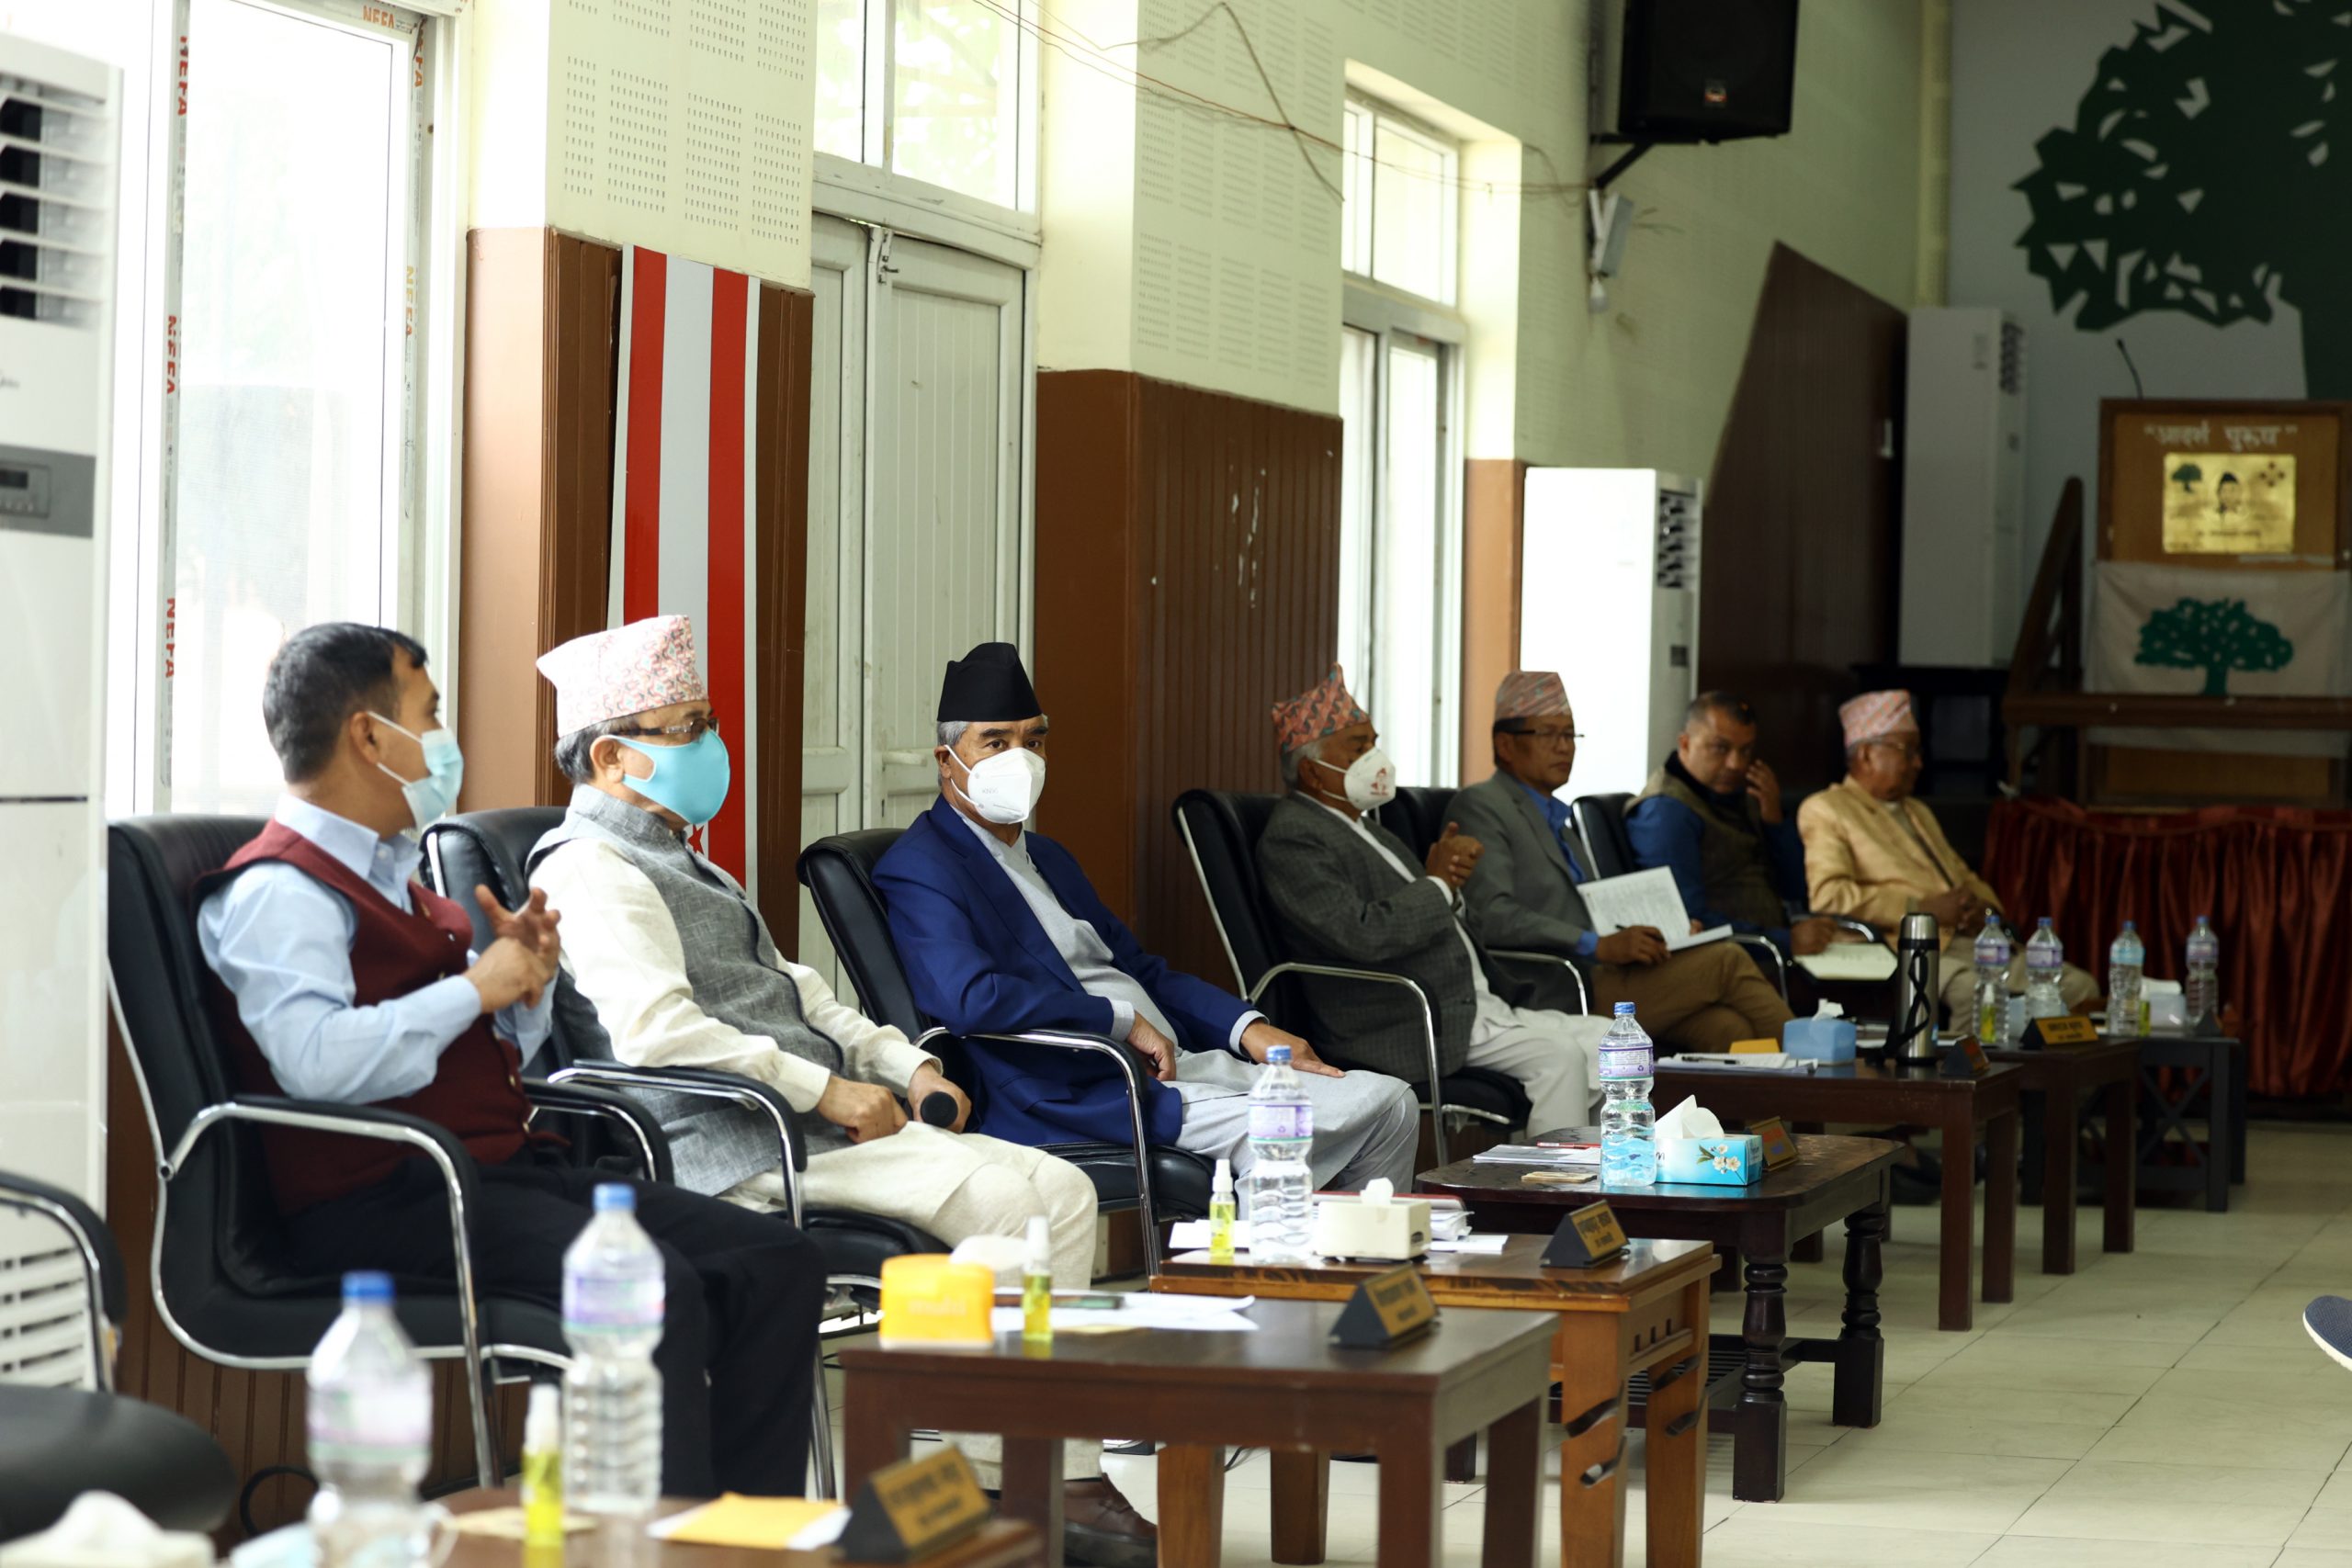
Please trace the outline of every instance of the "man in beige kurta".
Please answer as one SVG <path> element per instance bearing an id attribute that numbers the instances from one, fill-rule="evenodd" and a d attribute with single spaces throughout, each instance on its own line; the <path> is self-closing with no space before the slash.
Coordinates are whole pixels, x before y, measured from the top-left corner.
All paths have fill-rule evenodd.
<path id="1" fill-rule="evenodd" d="M 2007 917 L 1997 894 L 1951 845 L 1932 812 L 1913 794 L 1922 765 L 1921 736 L 1907 691 L 1869 693 L 1840 706 L 1849 767 L 1848 777 L 1806 799 L 1797 815 L 1805 857 L 1810 908 L 1816 912 L 1854 916 L 1892 932 L 1909 912 L 1934 914 L 1943 943 L 1939 982 L 1941 999 L 1955 1018 L 1970 1016 L 1973 988 L 1973 943 L 1988 914 Z M 2083 1010 L 2098 997 L 2090 974 L 2069 963 L 2062 978 L 2061 994 L 2070 1009 Z M 2030 928 L 2013 931 L 2009 988 L 2023 989 L 2024 945 Z"/>

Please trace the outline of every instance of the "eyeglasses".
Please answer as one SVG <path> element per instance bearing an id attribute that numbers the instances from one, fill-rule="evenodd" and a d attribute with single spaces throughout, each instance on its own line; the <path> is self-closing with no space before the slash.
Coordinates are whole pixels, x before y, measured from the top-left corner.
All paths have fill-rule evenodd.
<path id="1" fill-rule="evenodd" d="M 1585 733 L 1569 728 L 1516 728 L 1506 729 L 1503 733 L 1531 739 L 1541 745 L 1558 746 L 1564 743 L 1571 746 L 1586 737 Z"/>
<path id="2" fill-rule="evenodd" d="M 683 744 L 690 744 L 699 740 L 703 736 L 719 734 L 720 725 L 716 716 L 706 718 L 693 718 L 681 725 L 662 728 L 634 727 L 616 728 L 608 732 L 616 736 L 649 738 L 673 737 L 680 738 Z"/>

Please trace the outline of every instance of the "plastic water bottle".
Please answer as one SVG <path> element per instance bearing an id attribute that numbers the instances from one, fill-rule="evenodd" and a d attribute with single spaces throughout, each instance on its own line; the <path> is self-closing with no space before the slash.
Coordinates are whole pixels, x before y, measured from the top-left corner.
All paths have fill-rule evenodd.
<path id="1" fill-rule="evenodd" d="M 2064 965 L 2064 948 L 2049 917 L 2042 917 L 2026 948 L 2026 970 L 2025 1017 L 2030 1020 L 2064 1016 L 2066 1010 L 2060 989 Z"/>
<path id="2" fill-rule="evenodd" d="M 1604 1184 L 1639 1187 L 1656 1182 L 1657 1171 L 1651 1097 L 1655 1062 L 1653 1043 L 1635 1019 L 1634 1003 L 1615 1003 L 1613 1021 L 1600 1045 L 1600 1073 L 1603 1087 L 1601 1163 Z"/>
<path id="3" fill-rule="evenodd" d="M 2208 916 L 2199 914 L 2186 943 L 2185 1006 L 2188 1022 L 2193 1029 L 2211 1020 L 2217 1020 L 2221 1000 L 2218 984 L 2220 942 Z"/>
<path id="4" fill-rule="evenodd" d="M 1249 1131 L 1253 1164 L 1248 1177 L 1251 1258 L 1258 1262 L 1300 1261 L 1311 1257 L 1313 1178 L 1308 1162 L 1313 1129 L 1312 1106 L 1291 1063 L 1291 1049 L 1285 1045 L 1272 1046 L 1250 1095 Z"/>
<path id="5" fill-rule="evenodd" d="M 2011 1005 L 2007 978 L 2013 953 L 2010 936 L 1996 917 L 1988 915 L 1974 946 L 1976 1030 L 1978 1041 L 1988 1047 L 1998 1047 L 2011 1039 Z"/>
<path id="6" fill-rule="evenodd" d="M 2145 951 L 2134 921 L 2127 920 L 2110 946 L 2109 957 L 2108 998 L 2108 1033 L 2118 1036 L 2140 1036 L 2149 1032 L 2149 1011 L 2143 987 Z"/>
<path id="7" fill-rule="evenodd" d="M 392 1281 L 383 1273 L 352 1272 L 344 1279 L 344 1309 L 316 1348 L 308 1371 L 308 1461 L 321 1485 L 309 1508 L 309 1525 L 323 1568 L 408 1568 L 424 1555 L 429 1510 L 418 1501 L 416 1490 L 428 1467 L 432 1419 L 432 1387 L 428 1371 L 392 1313 Z"/>
<path id="8" fill-rule="evenodd" d="M 635 1218 L 633 1188 L 608 1182 L 594 1190 L 594 1215 L 564 1256 L 563 1325 L 574 1364 L 564 1379 L 563 1464 L 569 1504 L 578 1513 L 628 1516 L 650 1513 L 661 1493 L 662 1382 L 651 1356 L 662 1337 L 665 1305 L 665 1269 L 661 1255 Z"/>

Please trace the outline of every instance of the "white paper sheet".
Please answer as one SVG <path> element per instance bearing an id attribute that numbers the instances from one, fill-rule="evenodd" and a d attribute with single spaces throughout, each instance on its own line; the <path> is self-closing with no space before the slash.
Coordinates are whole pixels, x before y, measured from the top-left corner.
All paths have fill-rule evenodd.
<path id="1" fill-rule="evenodd" d="M 1578 889 L 1594 921 L 1596 933 L 1605 936 L 1631 927 L 1648 926 L 1659 931 L 1671 952 L 1725 939 L 1732 934 L 1730 926 L 1720 926 L 1691 934 L 1690 918 L 1669 870 L 1662 867 L 1584 882 Z"/>
<path id="2" fill-rule="evenodd" d="M 1839 981 L 1871 982 L 1890 979 L 1896 970 L 1896 954 L 1882 943 L 1855 942 L 1835 943 L 1821 953 L 1797 956 L 1795 962 L 1818 979 Z"/>
<path id="3" fill-rule="evenodd" d="M 1054 1307 L 1049 1315 L 1056 1330 L 1088 1327 L 1146 1328 L 1214 1332 L 1255 1332 L 1258 1325 L 1242 1313 L 1254 1303 L 1254 1298 L 1228 1298 L 1142 1292 L 1126 1292 L 1119 1308 Z M 1023 1308 L 1001 1305 L 992 1310 L 991 1325 L 993 1332 L 1019 1332 L 1023 1326 Z"/>
<path id="4" fill-rule="evenodd" d="M 1575 1148 L 1556 1149 L 1528 1145 L 1502 1145 L 1480 1151 L 1473 1156 L 1473 1163 L 1494 1163 L 1551 1168 L 1598 1167 L 1600 1162 L 1600 1151 L 1597 1145 Z"/>

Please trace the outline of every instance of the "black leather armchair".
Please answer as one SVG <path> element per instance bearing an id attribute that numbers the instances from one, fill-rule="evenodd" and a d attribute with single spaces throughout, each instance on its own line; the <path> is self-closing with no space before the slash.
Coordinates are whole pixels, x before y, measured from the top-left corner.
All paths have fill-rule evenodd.
<path id="1" fill-rule="evenodd" d="M 124 1270 L 114 1239 L 94 1211 L 72 1193 L 0 1170 L 0 1206 L 47 1220 L 68 1236 L 84 1275 L 91 1388 L 0 1383 L 0 1542 L 46 1529 L 85 1490 L 104 1490 L 123 1497 L 164 1529 L 208 1531 L 223 1522 L 237 1491 L 237 1476 L 225 1452 L 212 1438 L 176 1413 L 112 1392 L 111 1334 L 126 1314 Z"/>
<path id="2" fill-rule="evenodd" d="M 1393 799 L 1377 812 L 1379 821 L 1410 848 L 1417 857 L 1425 858 L 1449 821 L 1454 789 L 1432 786 L 1400 787 Z M 1487 946 L 1487 954 L 1508 971 L 1537 972 L 1545 983 L 1563 975 L 1577 998 L 1577 1012 L 1592 1013 L 1589 981 L 1580 962 L 1566 954 Z"/>
<path id="3" fill-rule="evenodd" d="M 1308 1010 L 1293 992 L 1292 976 L 1310 976 L 1385 987 L 1398 991 L 1398 1005 L 1419 1018 L 1427 1054 L 1427 1073 L 1414 1087 L 1432 1118 L 1432 1148 L 1438 1165 L 1449 1164 L 1445 1120 L 1450 1116 L 1474 1118 L 1508 1128 L 1524 1125 L 1531 1106 L 1518 1083 L 1504 1075 L 1467 1066 L 1450 1075 L 1441 1075 L 1434 1011 L 1420 986 L 1407 976 L 1381 970 L 1311 963 L 1287 958 L 1279 945 L 1256 869 L 1255 852 L 1278 796 L 1194 789 L 1181 795 L 1173 807 L 1174 820 L 1187 846 L 1237 982 L 1246 998 L 1277 1017 L 1301 1021 Z M 1346 1066 L 1340 1042 L 1327 1053 L 1336 1064 Z"/>
<path id="4" fill-rule="evenodd" d="M 949 1077 L 971 1094 L 977 1086 L 957 1038 L 940 1028 L 917 1006 L 888 927 L 885 907 L 873 880 L 873 869 L 899 836 L 899 829 L 880 829 L 834 835 L 808 846 L 798 862 L 798 878 L 808 889 L 863 1012 L 877 1021 L 896 1026 L 940 1058 Z M 1147 1272 L 1156 1272 L 1159 1257 L 1159 1224 L 1162 1219 L 1203 1217 L 1206 1214 L 1213 1166 L 1187 1150 L 1150 1144 L 1144 1125 L 1141 1060 L 1124 1044 L 1100 1036 L 1057 1032 L 983 1036 L 993 1043 L 1019 1043 L 1045 1051 L 1080 1051 L 1100 1054 L 1118 1066 L 1127 1079 L 1133 1140 L 1126 1144 L 1086 1142 L 1047 1145 L 1046 1151 L 1078 1166 L 1094 1184 L 1103 1212 L 1137 1211 L 1142 1224 Z M 974 1094 L 974 1121 L 984 1127 L 985 1100 Z"/>
<path id="5" fill-rule="evenodd" d="M 254 1370 L 300 1370 L 340 1308 L 340 1280 L 307 1273 L 287 1257 L 255 1129 L 268 1123 L 409 1144 L 437 1169 L 448 1196 L 456 1265 L 455 1280 L 401 1279 L 395 1311 L 424 1358 L 462 1360 L 474 1432 L 477 1483 L 492 1487 L 503 1482 L 488 1384 L 568 1365 L 559 1311 L 542 1302 L 478 1293 L 465 1219 L 475 1200 L 474 1164 L 456 1137 L 434 1122 L 379 1107 L 320 1102 L 239 1092 L 211 1024 L 191 901 L 193 886 L 263 828 L 262 818 L 186 815 L 119 819 L 108 828 L 108 952 L 110 997 L 159 1162 L 159 1187 L 151 1278 L 159 1315 L 175 1338 L 195 1354 L 218 1364 Z M 582 1085 L 554 1085 L 525 1078 L 523 1088 L 542 1111 L 595 1117 L 621 1129 L 655 1179 L 666 1175 L 666 1145 L 657 1124 L 626 1098 Z"/>

